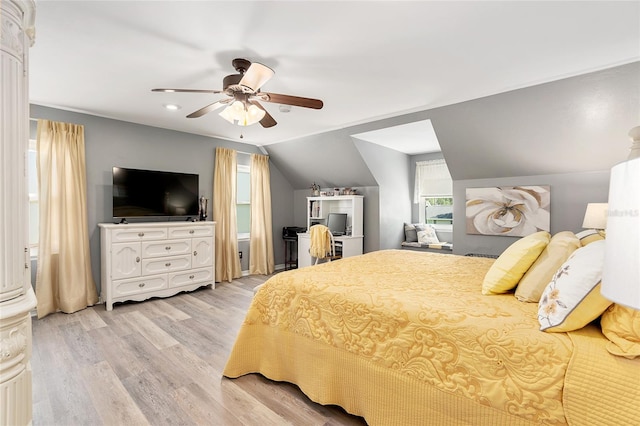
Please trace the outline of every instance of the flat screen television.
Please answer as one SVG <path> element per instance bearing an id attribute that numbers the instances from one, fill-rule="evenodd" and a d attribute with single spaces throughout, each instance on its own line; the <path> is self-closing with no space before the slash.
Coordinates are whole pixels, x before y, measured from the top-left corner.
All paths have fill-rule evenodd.
<path id="1" fill-rule="evenodd" d="M 326 225 L 334 236 L 340 236 L 345 235 L 346 231 L 347 217 L 347 213 L 329 213 L 327 219 L 327 225 Z"/>
<path id="2" fill-rule="evenodd" d="M 197 217 L 199 204 L 199 176 L 195 174 L 113 167 L 112 175 L 113 179 L 113 218 L 172 217 Z"/>

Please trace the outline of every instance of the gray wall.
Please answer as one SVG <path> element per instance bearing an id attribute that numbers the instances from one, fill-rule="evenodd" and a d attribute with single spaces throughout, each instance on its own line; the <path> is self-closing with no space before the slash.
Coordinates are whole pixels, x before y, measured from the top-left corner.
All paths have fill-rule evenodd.
<path id="1" fill-rule="evenodd" d="M 326 188 L 339 187 L 356 187 L 365 197 L 365 252 L 399 245 L 403 221 L 417 221 L 417 207 L 412 204 L 414 163 L 430 156 L 411 156 L 404 165 L 404 154 L 354 141 L 351 135 L 428 119 L 432 122 L 454 181 L 454 251 L 461 254 L 472 252 L 498 254 L 512 242 L 513 238 L 466 235 L 464 224 L 464 187 L 529 184 L 548 184 L 552 186 L 552 230 L 579 230 L 587 202 L 606 201 L 609 167 L 626 158 L 630 144 L 627 131 L 640 123 L 640 62 L 448 106 L 410 113 L 266 146 L 271 162 L 272 194 L 276 264 L 284 262 L 284 250 L 280 236 L 282 226 L 306 226 L 305 207 L 310 185 L 315 182 Z M 257 153 L 255 146 L 137 125 L 33 105 L 31 116 L 84 124 L 86 132 L 92 259 L 95 277 L 99 274 L 98 236 L 95 226 L 98 222 L 111 220 L 110 170 L 112 165 L 198 172 L 203 193 L 210 199 L 215 146 L 221 146 Z M 240 249 L 248 252 L 243 242 Z"/>
<path id="2" fill-rule="evenodd" d="M 112 222 L 112 166 L 194 173 L 200 174 L 199 185 L 200 193 L 210 200 L 209 205 L 208 220 L 212 220 L 213 178 L 215 148 L 220 146 L 246 152 L 261 153 L 256 146 L 238 143 L 151 127 L 89 115 L 35 105 L 31 105 L 30 117 L 81 124 L 85 126 L 85 141 L 87 180 L 88 218 L 92 268 L 94 278 L 100 291 L 100 260 L 99 231 L 97 224 L 103 222 Z M 276 264 L 284 264 L 284 251 L 281 238 L 281 226 L 293 220 L 292 203 L 292 188 L 277 168 L 271 162 L 270 166 L 273 216 L 274 247 Z M 242 243 L 240 250 L 247 252 L 243 256 L 243 270 L 248 268 L 249 251 L 248 244 Z M 239 162 L 245 161 L 239 156 Z"/>
<path id="3" fill-rule="evenodd" d="M 525 185 L 551 185 L 551 203 L 550 207 L 551 219 L 551 234 L 566 230 L 576 232 L 582 231 L 582 224 L 587 203 L 594 202 L 607 202 L 609 179 L 609 171 L 529 176 L 489 179 L 454 180 L 454 253 L 458 254 L 477 253 L 498 255 L 518 238 L 514 237 L 473 235 L 466 235 L 465 212 L 465 188 Z"/>
<path id="4" fill-rule="evenodd" d="M 378 181 L 378 166 L 383 160 L 384 151 L 369 156 L 355 148 L 350 135 L 430 119 L 441 146 L 454 182 L 454 201 L 458 214 L 454 216 L 454 250 L 458 253 L 478 251 L 494 254 L 502 251 L 511 239 L 467 236 L 463 225 L 464 192 L 455 192 L 456 182 L 487 178 L 488 186 L 530 183 L 530 176 L 555 175 L 550 181 L 555 202 L 552 214 L 563 211 L 575 220 L 564 222 L 567 228 L 579 228 L 585 210 L 580 204 L 595 201 L 588 196 L 580 197 L 580 192 L 589 192 L 589 185 L 595 185 L 594 194 L 606 200 L 599 191 L 607 186 L 609 168 L 626 158 L 630 144 L 628 131 L 640 123 L 640 61 L 630 64 L 452 105 L 397 116 L 328 132 L 314 136 L 267 146 L 275 164 L 287 164 L 282 171 L 295 189 L 307 188 L 312 182 L 332 182 L 331 186 L 378 186 L 380 199 L 378 207 L 381 216 L 386 216 L 385 192 L 399 190 L 392 181 Z M 381 228 L 382 219 L 377 219 L 377 231 L 367 231 L 364 237 L 380 234 L 379 248 L 393 247 L 398 238 L 387 233 L 395 224 L 387 223 Z M 410 160 L 409 191 L 412 191 L 415 162 L 426 158 L 414 155 Z M 599 179 L 580 179 L 593 172 L 602 172 Z M 411 221 L 417 221 L 417 206 L 411 204 Z M 399 234 L 404 218 L 394 218 Z M 568 192 L 568 198 L 555 199 L 562 190 Z M 371 225 L 370 217 L 365 217 L 365 225 Z M 373 199 L 365 200 L 365 206 L 370 206 Z"/>
<path id="5" fill-rule="evenodd" d="M 410 163 L 409 156 L 394 150 L 354 138 L 354 142 L 361 155 L 377 182 L 379 190 L 377 225 L 378 225 L 378 233 L 377 240 L 374 240 L 375 234 L 372 229 L 372 235 L 364 234 L 369 247 L 373 250 L 381 249 L 398 248 L 404 239 L 403 223 L 411 219 L 411 187 L 409 178 Z M 376 220 L 376 217 L 367 217 L 369 221 Z M 373 201 L 370 198 L 367 202 Z"/>

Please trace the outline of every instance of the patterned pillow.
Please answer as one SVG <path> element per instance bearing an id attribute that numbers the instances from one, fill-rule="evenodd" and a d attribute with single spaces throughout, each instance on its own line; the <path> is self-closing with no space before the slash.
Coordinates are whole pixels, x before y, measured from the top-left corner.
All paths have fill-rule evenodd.
<path id="1" fill-rule="evenodd" d="M 418 243 L 434 244 L 438 244 L 439 242 L 435 229 L 429 225 L 425 225 L 423 230 L 417 230 Z"/>
<path id="2" fill-rule="evenodd" d="M 593 242 L 602 240 L 605 238 L 597 231 L 593 229 L 587 229 L 589 230 L 582 231 L 576 234 L 577 238 L 580 240 L 581 246 L 585 246 Z"/>
<path id="3" fill-rule="evenodd" d="M 550 238 L 550 234 L 545 231 L 540 231 L 522 238 L 513 243 L 501 254 L 488 271 L 484 278 L 482 286 L 482 294 L 488 295 L 505 293 L 517 286 L 519 281 L 525 273 L 536 260 L 549 242 Z"/>
<path id="4" fill-rule="evenodd" d="M 606 347 L 611 354 L 628 358 L 640 357 L 640 310 L 637 310 L 616 304 L 612 304 L 602 315 L 601 320 L 601 327 L 604 335 L 610 340 Z"/>
<path id="5" fill-rule="evenodd" d="M 572 231 L 563 231 L 555 234 L 538 258 L 522 278 L 518 284 L 515 294 L 516 298 L 523 302 L 529 302 L 538 303 L 544 290 L 558 269 L 574 251 L 581 247 L 580 241 Z"/>
<path id="6" fill-rule="evenodd" d="M 612 303 L 600 294 L 600 287 L 604 258 L 604 248 L 605 240 L 591 242 L 588 246 L 582 247 L 572 253 L 567 260 L 558 270 L 552 280 L 545 289 L 539 302 L 538 315 L 541 330 L 551 332 L 562 332 L 580 329 L 601 315 Z"/>

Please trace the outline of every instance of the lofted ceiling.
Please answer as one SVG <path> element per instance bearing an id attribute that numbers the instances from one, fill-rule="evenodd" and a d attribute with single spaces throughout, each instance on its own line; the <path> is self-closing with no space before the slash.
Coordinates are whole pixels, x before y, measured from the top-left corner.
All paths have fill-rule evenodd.
<path id="1" fill-rule="evenodd" d="M 36 41 L 30 52 L 30 95 L 31 103 L 158 127 L 258 145 L 269 145 L 403 114 L 439 107 L 640 60 L 640 1 L 499 2 L 363 1 L 73 1 L 36 0 Z M 220 90 L 224 76 L 236 73 L 231 64 L 233 58 L 245 58 L 274 68 L 276 74 L 262 87 L 263 91 L 322 99 L 325 105 L 320 111 L 293 106 L 289 112 L 282 112 L 277 104 L 262 104 L 279 124 L 272 128 L 232 126 L 215 112 L 191 120 L 185 116 L 225 95 L 182 93 L 152 93 L 151 88 L 166 87 Z M 399 135 L 387 132 L 376 135 L 363 135 L 363 139 L 386 146 Z M 425 137 L 405 127 L 407 147 L 395 147 L 403 152 L 416 153 L 409 134 Z M 163 104 L 179 104 L 181 109 L 169 112 Z"/>

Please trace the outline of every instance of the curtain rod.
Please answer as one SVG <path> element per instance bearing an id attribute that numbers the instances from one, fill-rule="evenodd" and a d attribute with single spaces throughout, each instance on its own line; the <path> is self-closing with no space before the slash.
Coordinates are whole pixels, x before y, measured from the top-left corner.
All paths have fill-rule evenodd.
<path id="1" fill-rule="evenodd" d="M 264 155 L 268 156 L 268 152 L 261 146 L 257 146 L 257 147 L 261 152 Z M 235 150 L 237 153 L 242 154 L 248 155 L 255 154 L 253 153 L 243 151 Z M 29 117 L 29 121 L 33 121 L 37 122 L 39 120 L 36 118 Z M 254 153 L 256 154 L 258 154 L 258 153 Z"/>

